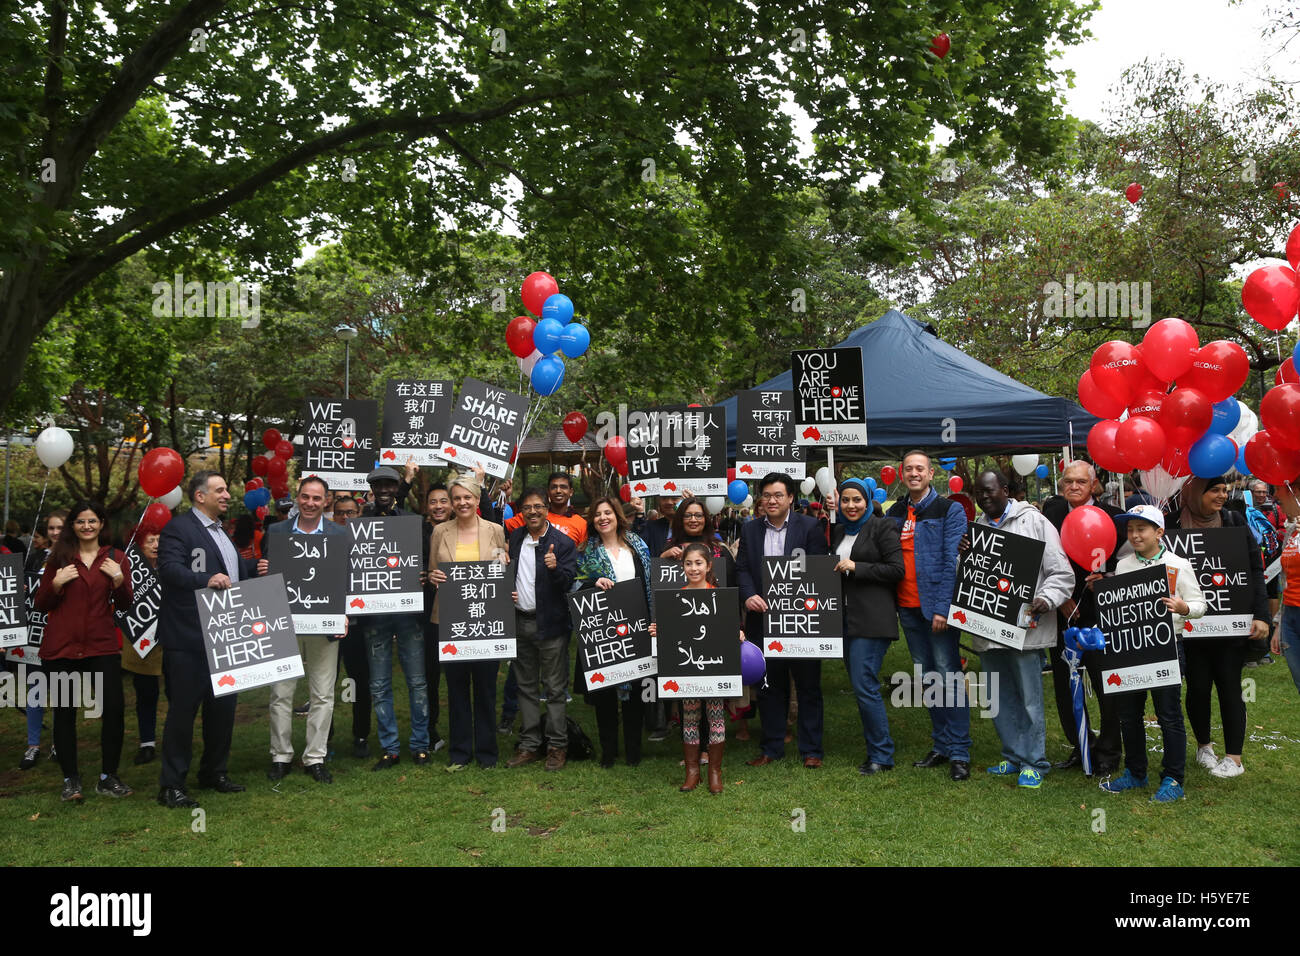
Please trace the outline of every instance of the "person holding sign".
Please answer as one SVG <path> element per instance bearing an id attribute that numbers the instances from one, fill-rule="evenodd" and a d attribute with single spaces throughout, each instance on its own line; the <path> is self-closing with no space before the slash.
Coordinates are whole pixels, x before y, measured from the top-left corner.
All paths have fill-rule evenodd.
<path id="1" fill-rule="evenodd" d="M 578 557 L 577 580 L 585 586 L 594 585 L 603 590 L 610 590 L 618 582 L 639 579 L 644 587 L 647 605 L 653 615 L 653 598 L 650 583 L 650 553 L 640 537 L 630 531 L 620 503 L 614 497 L 597 498 L 588 509 L 589 530 L 585 545 Z M 618 721 L 620 700 L 622 704 L 626 763 L 631 767 L 640 764 L 643 723 L 643 702 L 640 688 L 629 682 L 607 687 L 589 688 L 583 677 L 583 662 L 578 659 L 573 686 L 595 710 L 601 747 L 601 767 L 613 767 L 618 751 Z"/>
<path id="2" fill-rule="evenodd" d="M 1181 633 L 1184 621 L 1204 617 L 1207 606 L 1191 565 L 1186 559 L 1172 553 L 1160 542 L 1165 530 L 1164 517 L 1158 508 L 1150 505 L 1138 505 L 1119 517 L 1127 522 L 1126 535 L 1135 552 L 1118 561 L 1116 576 L 1153 565 L 1164 565 L 1169 576 L 1171 597 L 1161 599 L 1173 613 L 1173 633 Z M 1182 798 L 1186 755 L 1186 734 L 1178 684 L 1151 688 L 1150 693 L 1162 734 L 1163 755 L 1160 785 L 1151 802 L 1171 802 Z M 1104 782 L 1099 786 L 1104 792 L 1116 793 L 1148 786 L 1147 773 L 1148 761 L 1144 715 L 1147 690 L 1140 690 L 1119 696 L 1118 705 L 1126 768 L 1119 777 Z"/>
<path id="3" fill-rule="evenodd" d="M 776 472 L 765 475 L 760 484 L 760 505 L 764 518 L 743 525 L 736 563 L 737 582 L 747 615 L 744 629 L 759 636 L 766 633 L 762 616 L 769 609 L 766 601 L 759 592 L 763 584 L 763 557 L 829 554 L 827 541 L 814 518 L 794 513 L 797 487 L 793 478 Z M 790 680 L 792 675 L 799 701 L 798 722 L 798 746 L 806 768 L 819 768 L 822 764 L 823 709 L 820 659 L 799 660 L 771 659 L 767 662 L 767 680 L 759 696 L 762 741 L 760 755 L 747 763 L 751 766 L 761 767 L 784 757 L 786 718 L 789 707 Z"/>
<path id="4" fill-rule="evenodd" d="M 891 642 L 898 640 L 895 590 L 905 573 L 899 532 L 894 522 L 882 516 L 877 517 L 870 508 L 872 496 L 864 481 L 851 477 L 839 485 L 838 502 L 828 502 L 829 508 L 838 509 L 841 520 L 831 526 L 831 551 L 840 558 L 834 569 L 843 575 L 845 664 L 857 701 L 867 749 L 866 760 L 858 769 L 865 776 L 893 769 L 894 748 L 880 685 L 880 669 Z"/>
<path id="5" fill-rule="evenodd" d="M 710 528 L 708 513 L 702 500 L 691 496 L 683 498 L 671 515 L 669 539 L 666 546 L 659 555 L 660 558 L 680 561 L 686 544 L 693 542 L 703 543 L 710 548 L 714 561 L 721 561 L 724 566 L 723 580 L 729 583 L 735 581 L 735 560 L 729 549 L 724 546 Z"/>
<path id="6" fill-rule="evenodd" d="M 46 520 L 43 541 L 35 540 L 27 556 L 26 569 L 29 583 L 34 576 L 39 581 L 50 552 L 62 533 L 67 516 L 66 510 L 61 509 L 52 512 Z M 40 755 L 40 740 L 45 707 L 32 704 L 29 699 L 26 709 L 27 746 L 19 765 L 19 770 L 28 770 L 36 766 Z M 33 674 L 42 671 L 38 657 L 36 662 L 26 665 L 29 681 Z M 35 596 L 29 592 L 28 601 L 34 606 Z M 31 634 L 32 622 L 29 616 L 29 638 Z M 58 750 L 52 750 L 51 757 L 55 756 Z"/>
<path id="7" fill-rule="evenodd" d="M 1253 599 L 1253 619 L 1249 636 L 1195 638 L 1182 641 L 1186 667 L 1186 712 L 1197 742 L 1196 761 L 1214 776 L 1222 778 L 1236 777 L 1243 773 L 1242 756 L 1247 720 L 1241 685 L 1249 639 L 1267 639 L 1271 625 L 1261 552 L 1246 526 L 1246 519 L 1239 512 L 1224 509 L 1229 493 L 1229 483 L 1225 476 L 1207 478 L 1190 477 L 1181 490 L 1182 509 L 1165 515 L 1165 528 L 1235 528 L 1246 538 Z M 1210 696 L 1212 685 L 1218 694 L 1226 755 L 1220 760 L 1214 754 L 1210 722 Z"/>
<path id="8" fill-rule="evenodd" d="M 40 652 L 49 687 L 67 694 L 80 687 L 79 699 L 51 699 L 54 744 L 64 776 L 61 800 L 81 803 L 84 795 L 78 770 L 76 718 L 78 708 L 95 709 L 94 697 L 102 694 L 101 756 L 102 768 L 95 792 L 115 797 L 126 797 L 134 791 L 117 777 L 124 734 L 124 700 L 120 670 L 120 658 L 113 608 L 125 611 L 131 604 L 130 568 L 125 554 L 102 543 L 108 516 L 100 503 L 82 500 L 70 508 L 68 524 L 72 534 L 62 534 L 47 559 L 35 600 L 35 609 L 48 614 Z"/>
<path id="9" fill-rule="evenodd" d="M 474 758 L 484 768 L 496 767 L 498 760 L 498 748 L 495 730 L 496 680 L 500 661 L 494 659 L 469 662 L 445 662 L 443 668 L 448 694 L 448 773 L 461 770 Z M 456 519 L 435 525 L 430 536 L 428 581 L 435 587 L 447 583 L 447 575 L 438 565 L 456 561 L 506 560 L 506 540 L 501 526 L 478 516 L 477 510 L 481 489 L 473 477 L 463 475 L 453 479 L 448 489 Z M 429 649 L 437 654 L 439 605 L 436 595 L 430 617 L 434 630 L 434 642 Z"/>
<path id="10" fill-rule="evenodd" d="M 142 658 L 132 642 L 124 639 L 121 654 L 121 665 L 123 670 L 132 674 L 132 682 L 136 697 L 136 713 L 140 739 L 139 749 L 133 761 L 136 766 L 152 762 L 156 754 L 156 736 L 157 708 L 160 695 L 160 681 L 163 671 L 161 647 L 156 647 Z M 156 569 L 160 534 L 155 531 L 147 531 L 139 537 L 139 552 L 150 569 Z M 133 594 L 133 599 L 138 601 L 142 595 Z"/>
<path id="11" fill-rule="evenodd" d="M 1057 609 L 1071 596 L 1076 580 L 1055 528 L 1035 507 L 1010 498 L 1008 480 L 1001 471 L 985 471 L 976 481 L 974 497 L 983 514 L 976 521 L 1012 534 L 1044 542 L 1045 546 L 1032 597 L 1026 609 L 1032 614 L 1021 650 L 972 634 L 973 649 L 980 654 L 984 668 L 998 680 L 998 707 L 992 719 L 1002 743 L 1002 761 L 987 771 L 997 776 L 1018 775 L 1018 786 L 1034 790 L 1041 786 L 1042 776 L 1052 766 L 1046 755 L 1044 700 L 1040 649 L 1054 647 L 1057 636 Z"/>

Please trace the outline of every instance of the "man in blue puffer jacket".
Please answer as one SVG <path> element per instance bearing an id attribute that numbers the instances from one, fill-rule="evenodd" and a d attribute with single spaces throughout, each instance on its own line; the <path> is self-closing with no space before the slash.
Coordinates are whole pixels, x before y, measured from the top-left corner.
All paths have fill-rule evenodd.
<path id="1" fill-rule="evenodd" d="M 909 495 L 892 505 L 887 515 L 899 524 L 906 575 L 896 588 L 900 622 L 913 660 L 920 666 L 926 686 L 938 680 L 944 688 L 960 690 L 957 696 L 946 690 L 942 704 L 928 707 L 932 724 L 932 748 L 914 767 L 927 768 L 950 763 L 949 774 L 953 780 L 969 779 L 970 714 L 964 690 L 957 630 L 948 627 L 947 615 L 954 593 L 959 544 L 967 528 L 967 516 L 961 504 L 939 495 L 931 487 L 933 471 L 928 454 L 915 449 L 903 457 L 901 473 Z"/>

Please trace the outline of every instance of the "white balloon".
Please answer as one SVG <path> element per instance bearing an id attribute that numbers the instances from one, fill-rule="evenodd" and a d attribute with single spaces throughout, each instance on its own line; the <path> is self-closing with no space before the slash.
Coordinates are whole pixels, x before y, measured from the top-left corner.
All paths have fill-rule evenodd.
<path id="1" fill-rule="evenodd" d="M 517 358 L 517 363 L 522 373 L 526 376 L 530 376 L 534 366 L 539 359 L 542 358 L 542 353 L 535 348 L 532 353 L 526 358 Z"/>
<path id="2" fill-rule="evenodd" d="M 64 464 L 70 457 L 74 448 L 73 438 L 63 427 L 51 426 L 44 429 L 38 436 L 35 443 L 35 450 L 39 460 L 51 470 Z"/>
<path id="3" fill-rule="evenodd" d="M 708 496 L 703 499 L 704 505 L 710 515 L 715 515 L 720 513 L 726 506 L 728 502 L 727 498 L 723 496 Z"/>
<path id="4" fill-rule="evenodd" d="M 802 494 L 805 495 L 810 495 L 816 486 L 816 480 L 812 477 L 805 477 L 801 482 L 800 487 Z"/>
<path id="5" fill-rule="evenodd" d="M 1249 439 L 1259 431 L 1259 419 L 1250 408 L 1239 402 L 1240 418 L 1237 426 L 1229 433 L 1229 437 L 1240 447 L 1244 446 Z"/>
<path id="6" fill-rule="evenodd" d="M 158 500 L 169 509 L 175 509 L 180 503 L 182 499 L 182 489 L 178 486 L 160 498 Z"/>
<path id="7" fill-rule="evenodd" d="M 1039 463 L 1039 455 L 1012 455 L 1012 461 L 1013 467 L 1019 476 L 1027 476 L 1035 471 Z"/>
<path id="8" fill-rule="evenodd" d="M 834 490 L 835 486 L 834 478 L 829 467 L 823 466 L 816 471 L 815 476 L 815 483 L 818 490 L 824 495 L 828 495 Z"/>
<path id="9" fill-rule="evenodd" d="M 744 509 L 753 509 L 754 499 L 751 493 L 740 506 Z"/>
<path id="10" fill-rule="evenodd" d="M 1187 481 L 1189 476 L 1173 477 L 1162 466 L 1158 464 L 1155 468 L 1139 472 L 1142 482 L 1142 487 L 1162 504 L 1168 501 L 1183 485 Z"/>

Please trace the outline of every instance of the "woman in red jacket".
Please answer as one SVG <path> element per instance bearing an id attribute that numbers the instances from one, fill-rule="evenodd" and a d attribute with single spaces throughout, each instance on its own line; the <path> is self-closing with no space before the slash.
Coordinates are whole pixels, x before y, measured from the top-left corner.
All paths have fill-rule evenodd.
<path id="1" fill-rule="evenodd" d="M 102 710 L 102 770 L 95 792 L 122 798 L 134 792 L 116 776 L 124 737 L 124 699 L 120 670 L 120 641 L 115 630 L 113 606 L 125 611 L 131 606 L 130 573 L 124 554 L 100 543 L 106 524 L 106 512 L 98 502 L 80 501 L 70 511 L 66 529 L 50 552 L 35 600 L 36 608 L 48 614 L 41 655 L 50 691 L 54 739 L 64 777 L 62 800 L 80 802 L 84 800 L 77 762 L 76 710 Z"/>

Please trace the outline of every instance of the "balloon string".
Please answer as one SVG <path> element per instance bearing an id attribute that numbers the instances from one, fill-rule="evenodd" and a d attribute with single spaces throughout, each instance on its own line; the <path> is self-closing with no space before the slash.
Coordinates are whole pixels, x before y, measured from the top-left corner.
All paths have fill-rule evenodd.
<path id="1" fill-rule="evenodd" d="M 43 504 L 48 485 L 51 470 L 47 466 L 47 471 L 41 493 L 35 518 L 31 526 L 34 534 L 39 524 L 39 517 L 43 508 Z"/>
<path id="2" fill-rule="evenodd" d="M 124 550 L 129 550 L 135 539 L 142 524 L 144 516 L 147 512 L 149 505 L 147 504 L 138 521 Z M 152 503 L 155 499 L 151 497 L 149 502 Z"/>

